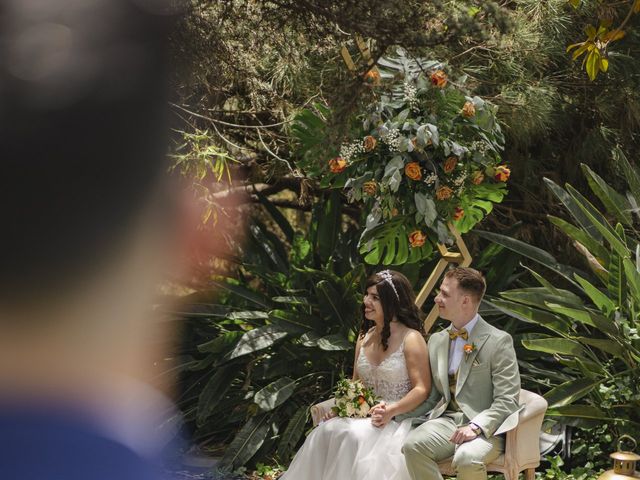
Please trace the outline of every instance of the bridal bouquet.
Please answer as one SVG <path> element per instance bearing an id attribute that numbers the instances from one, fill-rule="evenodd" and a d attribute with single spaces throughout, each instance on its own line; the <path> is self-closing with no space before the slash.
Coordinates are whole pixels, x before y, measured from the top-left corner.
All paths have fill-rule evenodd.
<path id="1" fill-rule="evenodd" d="M 367 416 L 371 408 L 376 402 L 376 397 L 373 391 L 365 386 L 360 380 L 352 380 L 343 378 L 338 381 L 334 391 L 335 405 L 332 409 L 339 417 L 363 418 Z"/>

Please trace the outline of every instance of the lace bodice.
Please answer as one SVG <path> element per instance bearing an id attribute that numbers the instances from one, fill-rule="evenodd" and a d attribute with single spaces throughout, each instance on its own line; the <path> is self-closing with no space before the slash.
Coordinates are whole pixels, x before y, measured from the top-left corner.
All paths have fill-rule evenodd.
<path id="1" fill-rule="evenodd" d="M 379 365 L 372 364 L 366 356 L 364 352 L 364 348 L 361 348 L 359 354 L 356 366 L 359 377 L 367 387 L 372 388 L 377 396 L 388 403 L 396 402 L 406 395 L 412 388 L 407 369 L 404 354 L 404 338 L 399 348 L 386 357 Z"/>

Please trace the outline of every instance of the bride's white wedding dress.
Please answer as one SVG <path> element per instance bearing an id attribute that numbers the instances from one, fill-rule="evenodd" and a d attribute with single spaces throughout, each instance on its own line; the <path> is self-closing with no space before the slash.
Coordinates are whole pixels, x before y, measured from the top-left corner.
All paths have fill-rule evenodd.
<path id="1" fill-rule="evenodd" d="M 347 418 L 333 418 L 322 423 L 312 431 L 301 448 L 297 453 L 289 468 L 280 479 L 285 480 L 410 480 L 401 449 L 402 445 L 411 428 L 411 419 L 399 423 L 393 420 L 382 428 L 372 426 L 370 418 L 359 419 Z M 359 378 L 388 404 L 396 402 L 406 395 L 412 389 L 405 361 L 403 340 L 399 348 L 388 356 L 377 366 L 370 362 L 361 347 L 356 365 Z"/>

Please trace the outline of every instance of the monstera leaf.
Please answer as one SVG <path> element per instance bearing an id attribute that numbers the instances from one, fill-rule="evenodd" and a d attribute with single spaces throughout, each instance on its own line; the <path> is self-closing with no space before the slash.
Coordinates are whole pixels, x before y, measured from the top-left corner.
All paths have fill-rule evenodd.
<path id="1" fill-rule="evenodd" d="M 433 242 L 428 238 L 422 246 L 416 247 L 411 247 L 408 239 L 411 232 L 407 227 L 403 217 L 398 219 L 375 227 L 365 233 L 360 241 L 360 252 L 364 257 L 365 262 L 372 264 L 394 265 L 408 263 L 414 263 L 426 258 L 430 258 L 433 252 Z"/>
<path id="2" fill-rule="evenodd" d="M 487 215 L 492 211 L 495 203 L 501 203 L 507 192 L 506 186 L 503 182 L 499 184 L 487 184 L 476 187 L 469 195 L 462 195 L 460 208 L 465 212 L 462 217 L 454 222 L 454 225 L 460 233 L 465 233 L 469 231 Z"/>

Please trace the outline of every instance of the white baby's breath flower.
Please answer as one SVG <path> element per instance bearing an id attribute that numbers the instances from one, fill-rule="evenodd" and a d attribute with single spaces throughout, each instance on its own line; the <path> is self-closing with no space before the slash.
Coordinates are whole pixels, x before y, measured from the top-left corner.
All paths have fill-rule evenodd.
<path id="1" fill-rule="evenodd" d="M 417 92 L 417 88 L 411 83 L 404 83 L 404 101 L 408 103 L 409 107 L 413 110 L 416 110 L 418 106 Z"/>
<path id="2" fill-rule="evenodd" d="M 340 150 L 340 156 L 344 159 L 349 163 L 353 157 L 365 152 L 364 146 L 362 140 L 357 140 L 350 143 L 341 145 Z"/>
<path id="3" fill-rule="evenodd" d="M 388 131 L 384 137 L 381 137 L 381 140 L 388 145 L 390 151 L 398 151 L 399 147 L 400 137 L 400 130 L 396 128 L 388 130 Z"/>
<path id="4" fill-rule="evenodd" d="M 426 184 L 430 186 L 434 184 L 436 184 L 435 183 L 437 179 L 437 175 L 433 173 L 425 177 L 424 182 Z"/>

